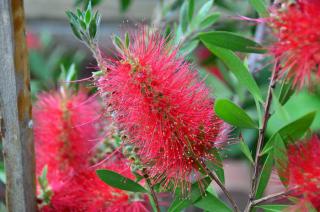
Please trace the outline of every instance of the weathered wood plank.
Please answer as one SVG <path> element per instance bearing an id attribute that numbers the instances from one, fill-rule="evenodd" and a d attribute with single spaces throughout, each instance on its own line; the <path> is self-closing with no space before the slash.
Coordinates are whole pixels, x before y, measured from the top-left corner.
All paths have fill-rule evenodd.
<path id="1" fill-rule="evenodd" d="M 0 106 L 0 110 L 2 118 L 1 130 L 3 145 L 3 150 L 7 181 L 6 190 L 6 198 L 8 211 L 17 212 L 31 212 L 36 211 L 35 184 L 34 148 L 32 139 L 31 118 L 30 83 L 28 67 L 27 49 L 25 39 L 25 25 L 23 5 L 23 0 L 0 0 Z"/>

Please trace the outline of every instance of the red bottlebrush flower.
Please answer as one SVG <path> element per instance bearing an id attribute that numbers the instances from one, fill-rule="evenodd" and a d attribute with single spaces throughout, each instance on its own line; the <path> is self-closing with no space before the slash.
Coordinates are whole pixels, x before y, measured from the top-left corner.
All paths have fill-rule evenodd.
<path id="1" fill-rule="evenodd" d="M 313 136 L 309 141 L 303 142 L 297 143 L 299 144 L 289 146 L 288 153 L 288 164 L 287 169 L 285 173 L 285 178 L 288 182 L 288 188 L 290 189 L 294 188 L 293 196 L 302 196 L 304 202 L 310 201 L 314 207 L 320 210 L 320 159 L 319 155 L 320 149 L 320 140 L 318 136 Z"/>
<path id="2" fill-rule="evenodd" d="M 76 95 L 72 95 L 69 93 L 57 92 L 51 93 L 44 93 L 40 95 L 38 101 L 35 105 L 33 110 L 34 126 L 34 132 L 36 155 L 36 173 L 39 176 L 46 165 L 48 166 L 48 179 L 51 183 L 51 185 L 56 187 L 55 183 L 60 184 L 61 176 L 68 178 L 68 175 L 72 175 L 72 169 L 76 170 L 88 166 L 90 156 L 92 155 L 92 149 L 96 142 L 94 142 L 99 136 L 99 132 L 97 127 L 94 122 L 101 113 L 101 108 L 97 100 L 88 100 L 86 93 L 80 92 Z M 56 182 L 53 182 L 55 178 L 60 180 Z"/>
<path id="3" fill-rule="evenodd" d="M 26 39 L 27 47 L 30 49 L 38 49 L 42 47 L 42 45 L 38 36 L 30 32 L 29 31 L 26 35 Z"/>
<path id="4" fill-rule="evenodd" d="M 319 17 L 320 4 L 320 0 L 297 0 L 297 3 L 283 3 L 283 5 L 280 9 L 272 8 L 272 15 L 269 21 L 275 32 L 275 34 L 278 39 L 271 48 L 272 53 L 277 57 L 281 59 L 284 65 L 282 74 L 288 73 L 287 78 L 293 78 L 294 86 L 302 87 L 304 84 L 309 82 L 311 77 L 312 72 L 315 72 L 319 78 L 320 72 L 320 15 Z"/>
<path id="5" fill-rule="evenodd" d="M 53 187 L 53 195 L 50 204 L 42 208 L 41 211 L 46 212 L 52 212 L 56 211 L 67 212 L 80 212 L 84 211 L 89 212 L 112 212 L 114 211 L 123 212 L 140 211 L 138 212 L 148 211 L 146 204 L 143 198 L 141 200 L 137 200 L 138 195 L 118 189 L 112 187 L 106 184 L 101 180 L 98 177 L 95 172 L 95 168 L 88 168 L 80 171 L 75 174 L 69 179 L 64 181 L 64 185 L 56 189 Z M 124 159 L 118 157 L 112 161 L 108 161 L 108 164 L 98 167 L 99 169 L 103 168 L 115 171 L 132 179 L 134 178 L 130 171 L 130 168 Z"/>
<path id="6" fill-rule="evenodd" d="M 196 72 L 191 67 L 183 58 L 178 56 L 178 49 L 172 48 L 160 34 L 145 28 L 136 32 L 131 37 L 130 47 L 122 49 L 118 61 L 105 61 L 104 66 L 105 74 L 97 83 L 101 93 L 105 98 L 105 102 L 119 127 L 128 137 L 128 143 L 136 147 L 142 163 L 147 166 L 148 174 L 154 183 L 160 182 L 165 186 L 172 182 L 175 186 L 179 186 L 185 191 L 190 190 L 190 182 L 199 179 L 198 165 L 197 161 L 208 160 L 215 160 L 209 151 L 214 146 L 222 127 L 222 122 L 216 116 L 213 110 L 213 100 L 209 97 L 209 93 L 203 82 L 198 81 Z"/>

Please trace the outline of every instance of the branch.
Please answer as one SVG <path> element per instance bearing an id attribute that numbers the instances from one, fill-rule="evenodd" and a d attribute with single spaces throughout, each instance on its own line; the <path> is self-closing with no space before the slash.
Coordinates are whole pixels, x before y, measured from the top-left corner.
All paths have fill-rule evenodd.
<path id="1" fill-rule="evenodd" d="M 154 190 L 151 182 L 149 178 L 149 176 L 144 169 L 143 171 L 142 169 L 143 176 L 145 179 L 147 184 L 152 198 L 156 208 L 156 211 L 158 212 L 162 211 L 160 209 L 158 200 L 156 194 Z"/>
<path id="2" fill-rule="evenodd" d="M 294 189 L 289 190 L 285 191 L 284 191 L 272 194 L 256 200 L 252 201 L 252 206 L 258 205 L 267 201 L 271 201 L 271 202 L 279 199 L 280 198 L 288 196 L 289 194 L 293 192 Z"/>
<path id="3" fill-rule="evenodd" d="M 209 170 L 209 168 L 205 165 L 203 161 L 198 161 L 198 162 L 200 166 L 212 180 L 216 182 L 223 192 L 231 204 L 235 212 L 240 212 L 240 211 L 235 201 L 232 197 L 231 195 L 223 184 L 214 173 Z"/>
<path id="4" fill-rule="evenodd" d="M 276 59 L 275 63 L 270 82 L 268 90 L 267 98 L 265 104 L 264 109 L 265 113 L 264 114 L 262 126 L 259 130 L 259 134 L 256 152 L 255 159 L 254 168 L 254 172 L 252 178 L 251 190 L 250 195 L 249 203 L 248 203 L 245 211 L 250 211 L 252 205 L 250 204 L 251 202 L 255 197 L 257 189 L 258 177 L 261 170 L 261 166 L 260 161 L 261 157 L 260 153 L 264 142 L 264 136 L 268 121 L 270 117 L 270 111 L 272 100 L 272 91 L 275 87 L 280 67 L 279 61 L 277 60 Z"/>

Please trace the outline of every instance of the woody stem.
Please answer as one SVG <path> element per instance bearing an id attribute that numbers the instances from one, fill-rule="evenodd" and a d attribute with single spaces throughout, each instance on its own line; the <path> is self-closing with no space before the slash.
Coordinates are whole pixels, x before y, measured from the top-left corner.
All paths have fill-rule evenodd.
<path id="1" fill-rule="evenodd" d="M 264 107 L 264 113 L 262 125 L 260 129 L 259 130 L 259 134 L 256 152 L 255 157 L 254 170 L 252 178 L 251 190 L 248 203 L 246 208 L 245 211 L 248 212 L 250 211 L 252 206 L 252 202 L 255 198 L 256 194 L 258 181 L 260 172 L 261 172 L 261 166 L 260 162 L 261 158 L 261 150 L 264 142 L 265 132 L 269 118 L 270 118 L 270 111 L 273 95 L 272 97 L 272 92 L 275 87 L 280 67 L 280 64 L 278 60 L 276 60 L 275 63 L 270 82 L 268 90 L 267 97 Z"/>
<path id="2" fill-rule="evenodd" d="M 147 174 L 145 170 L 141 171 L 143 172 L 143 177 L 145 178 L 148 188 L 150 192 L 150 195 L 154 203 L 156 211 L 159 212 L 160 212 L 160 209 L 158 200 L 156 194 L 154 190 L 148 174 Z"/>
<path id="3" fill-rule="evenodd" d="M 206 166 L 204 162 L 200 160 L 198 163 L 200 166 L 211 179 L 217 183 L 217 184 L 221 189 L 231 204 L 235 212 L 240 212 L 240 211 L 235 201 L 229 192 L 223 184 L 213 172 Z"/>
<path id="4" fill-rule="evenodd" d="M 267 201 L 274 201 L 279 199 L 280 198 L 288 196 L 293 190 L 287 190 L 289 191 L 284 191 L 272 194 L 261 198 L 256 200 L 252 201 L 252 206 L 258 205 Z"/>

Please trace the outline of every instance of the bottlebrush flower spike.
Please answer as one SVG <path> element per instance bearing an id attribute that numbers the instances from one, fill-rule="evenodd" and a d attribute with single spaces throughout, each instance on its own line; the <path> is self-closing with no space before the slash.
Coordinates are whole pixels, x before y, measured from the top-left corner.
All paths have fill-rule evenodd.
<path id="1" fill-rule="evenodd" d="M 320 0 L 297 0 L 296 3 L 289 2 L 283 3 L 281 8 L 272 8 L 272 15 L 269 21 L 273 29 L 278 40 L 272 47 L 271 50 L 274 55 L 282 60 L 284 65 L 282 74 L 288 73 L 287 78 L 293 78 L 294 86 L 301 88 L 304 84 L 309 83 L 313 71 L 319 78 L 320 72 L 320 15 L 319 17 L 320 4 Z"/>
<path id="2" fill-rule="evenodd" d="M 74 94 L 62 92 L 58 92 L 44 93 L 40 95 L 38 100 L 33 109 L 34 129 L 35 146 L 36 154 L 36 170 L 37 176 L 41 175 L 43 168 L 47 165 L 49 171 L 47 177 L 53 187 L 59 186 L 60 180 L 54 182 L 54 179 L 60 179 L 62 175 L 67 178 L 69 174 L 72 175 L 72 170 L 80 169 L 89 165 L 89 159 L 92 154 L 92 149 L 96 143 L 96 139 L 100 136 L 95 121 L 102 111 L 101 107 L 96 99 L 89 99 L 85 93 L 80 91 L 78 94 Z"/>
<path id="3" fill-rule="evenodd" d="M 27 32 L 26 36 L 26 40 L 27 46 L 29 49 L 34 49 L 36 50 L 42 48 L 42 46 L 39 36 L 31 32 Z"/>
<path id="4" fill-rule="evenodd" d="M 320 149 L 320 140 L 318 136 L 313 136 L 309 141 L 303 142 L 299 142 L 298 144 L 289 146 L 288 153 L 288 165 L 285 178 L 288 182 L 288 189 L 294 189 L 293 196 L 299 196 L 303 198 L 302 202 L 306 202 L 310 201 L 317 210 L 320 210 L 320 159 L 319 155 Z"/>
<path id="5" fill-rule="evenodd" d="M 105 102 L 119 127 L 128 138 L 126 143 L 135 146 L 142 163 L 147 168 L 149 176 L 155 184 L 161 182 L 165 187 L 171 182 L 176 186 L 181 187 L 183 191 L 190 191 L 190 182 L 200 179 L 199 167 L 197 161 L 214 160 L 215 158 L 209 152 L 219 138 L 219 134 L 222 130 L 222 121 L 217 118 L 213 110 L 213 100 L 203 82 L 198 81 L 196 72 L 182 57 L 178 56 L 178 50 L 170 46 L 160 33 L 141 27 L 140 30 L 133 33 L 130 37 L 131 42 L 127 47 L 123 47 L 118 55 L 119 59 L 106 61 L 101 69 L 107 71 L 97 82 L 100 92 L 105 98 Z"/>
<path id="6" fill-rule="evenodd" d="M 128 192 L 114 188 L 106 184 L 96 175 L 95 170 L 98 169 L 109 169 L 117 172 L 132 179 L 134 179 L 129 167 L 124 159 L 118 154 L 111 160 L 109 160 L 107 164 L 104 164 L 98 167 L 82 169 L 67 180 L 64 180 L 63 186 L 57 188 L 53 188 L 53 195 L 50 204 L 42 208 L 41 211 L 45 212 L 64 211 L 83 212 L 81 211 L 94 212 L 102 211 L 105 212 L 111 212 L 115 211 L 120 212 L 128 212 L 134 211 L 145 212 L 149 211 L 147 208 L 144 197 L 138 194 L 131 194 Z"/>

